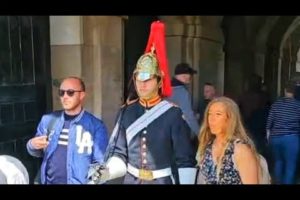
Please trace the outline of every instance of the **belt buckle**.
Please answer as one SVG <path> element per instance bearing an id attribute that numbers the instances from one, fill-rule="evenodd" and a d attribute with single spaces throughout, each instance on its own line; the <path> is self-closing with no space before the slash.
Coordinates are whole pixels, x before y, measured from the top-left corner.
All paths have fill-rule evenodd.
<path id="1" fill-rule="evenodd" d="M 143 180 L 147 180 L 150 181 L 154 179 L 153 176 L 153 172 L 151 170 L 141 169 L 139 171 L 139 178 Z"/>

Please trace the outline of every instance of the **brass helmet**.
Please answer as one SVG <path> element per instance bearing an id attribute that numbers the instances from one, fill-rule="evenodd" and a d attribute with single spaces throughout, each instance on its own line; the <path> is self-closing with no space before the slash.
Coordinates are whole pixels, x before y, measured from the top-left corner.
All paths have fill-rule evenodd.
<path id="1" fill-rule="evenodd" d="M 158 61 L 155 54 L 154 54 L 153 50 L 150 52 L 142 55 L 137 62 L 136 68 L 134 71 L 134 75 L 137 80 L 141 81 L 145 81 L 149 79 L 154 75 L 161 77 L 161 73 L 158 65 Z"/>

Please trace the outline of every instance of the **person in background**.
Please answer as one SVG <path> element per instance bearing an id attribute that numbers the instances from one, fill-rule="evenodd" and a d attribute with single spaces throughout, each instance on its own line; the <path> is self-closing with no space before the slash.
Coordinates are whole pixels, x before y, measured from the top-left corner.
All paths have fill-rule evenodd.
<path id="1" fill-rule="evenodd" d="M 248 89 L 244 92 L 242 94 L 239 98 L 238 102 L 244 124 L 250 136 L 253 140 L 256 146 L 257 151 L 268 158 L 267 144 L 266 137 L 266 131 L 265 126 L 266 128 L 267 119 L 270 107 L 270 99 L 267 92 L 263 90 L 263 85 L 262 76 L 255 74 L 251 74 L 248 85 Z"/>
<path id="2" fill-rule="evenodd" d="M 205 110 L 209 102 L 216 97 L 216 91 L 215 87 L 212 83 L 208 82 L 207 81 L 204 85 L 203 92 L 203 99 L 200 101 L 199 106 L 199 124 L 201 125 L 202 121 L 203 123 L 203 119 L 205 111 Z"/>
<path id="3" fill-rule="evenodd" d="M 288 82 L 285 87 L 285 96 L 280 98 L 272 104 L 271 109 L 268 116 L 266 128 L 269 145 L 274 163 L 274 167 L 273 171 L 275 179 L 275 183 L 282 184 L 296 184 L 296 178 L 298 162 L 300 154 L 300 102 L 294 98 L 295 86 L 290 82 Z"/>
<path id="4" fill-rule="evenodd" d="M 179 63 L 175 68 L 175 75 L 172 80 L 172 94 L 168 99 L 178 105 L 181 109 L 183 113 L 184 117 L 188 124 L 191 130 L 194 134 L 196 139 L 199 131 L 199 125 L 193 110 L 192 109 L 192 105 L 191 96 L 189 92 L 187 87 L 191 82 L 193 75 L 197 73 L 197 71 L 190 67 L 190 65 L 186 63 Z"/>

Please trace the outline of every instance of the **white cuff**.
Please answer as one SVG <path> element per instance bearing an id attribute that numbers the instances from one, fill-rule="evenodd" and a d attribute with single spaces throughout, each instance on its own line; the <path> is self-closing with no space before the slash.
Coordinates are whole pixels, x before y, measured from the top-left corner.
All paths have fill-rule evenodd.
<path id="1" fill-rule="evenodd" d="M 178 169 L 179 177 L 179 183 L 182 184 L 195 184 L 196 176 L 197 169 L 195 168 L 180 168 Z"/>
<path id="2" fill-rule="evenodd" d="M 126 174 L 127 170 L 126 164 L 123 161 L 123 160 L 115 156 L 112 156 L 107 162 L 106 167 L 107 167 L 109 172 L 109 176 L 108 180 L 109 180 L 124 176 Z"/>

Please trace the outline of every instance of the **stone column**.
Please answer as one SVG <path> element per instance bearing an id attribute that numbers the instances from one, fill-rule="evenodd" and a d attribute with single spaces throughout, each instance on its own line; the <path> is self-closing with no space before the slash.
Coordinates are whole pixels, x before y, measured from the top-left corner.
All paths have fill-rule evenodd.
<path id="1" fill-rule="evenodd" d="M 61 108 L 60 100 L 57 94 L 57 90 L 62 79 L 68 76 L 82 76 L 82 63 L 81 48 L 83 43 L 82 32 L 82 18 L 79 16 L 50 16 L 50 33 L 51 55 L 51 69 L 52 75 L 53 109 L 55 110 Z"/>
<path id="2" fill-rule="evenodd" d="M 196 30 L 195 36 L 197 39 L 197 43 L 200 49 L 198 50 L 199 56 L 198 64 L 199 66 L 199 87 L 200 99 L 203 95 L 203 87 L 205 82 L 209 82 L 213 83 L 216 87 L 217 93 L 222 96 L 224 89 L 224 56 L 225 56 L 223 51 L 224 39 L 221 27 L 222 16 L 202 16 L 197 18 L 195 22 Z"/>
<path id="3" fill-rule="evenodd" d="M 123 39 L 124 27 L 123 22 L 124 18 L 115 16 L 83 16 L 83 36 L 84 40 L 83 53 L 82 55 L 83 59 L 82 66 L 83 64 L 82 74 L 85 78 L 87 82 L 87 85 L 90 96 L 87 104 L 94 114 L 102 118 L 108 127 L 110 134 L 113 128 L 117 112 L 121 106 L 123 95 Z"/>
<path id="4" fill-rule="evenodd" d="M 199 66 L 197 61 L 199 57 L 198 58 L 199 53 L 198 51 L 200 50 L 194 35 L 195 31 L 195 27 L 193 23 L 194 16 L 160 16 L 159 18 L 166 23 L 166 33 L 167 51 L 169 63 L 170 74 L 173 76 L 174 74 L 175 67 L 178 63 L 182 62 L 186 62 L 188 63 L 199 72 Z M 192 96 L 192 101 L 194 110 L 197 110 L 198 106 L 199 99 L 199 95 L 198 80 L 199 73 L 194 75 L 192 84 L 190 85 L 190 89 Z"/>
<path id="5" fill-rule="evenodd" d="M 214 82 L 219 93 L 223 95 L 224 79 L 224 59 L 223 46 L 224 40 L 220 24 L 223 17 L 213 16 L 214 17 L 195 16 L 160 16 L 160 19 L 166 23 L 166 28 L 167 46 L 170 70 L 172 75 L 176 64 L 180 62 L 187 62 L 199 72 L 194 76 L 192 86 L 191 84 L 191 89 L 193 101 L 193 106 L 194 110 L 198 109 L 199 100 L 202 96 L 204 82 Z"/>
<path id="6" fill-rule="evenodd" d="M 50 17 L 51 43 L 51 54 L 53 85 L 53 104 L 54 109 L 60 108 L 60 103 L 57 94 L 57 87 L 62 78 L 69 76 L 79 76 L 85 81 L 87 94 L 85 105 L 86 110 L 103 119 L 110 132 L 112 131 L 117 112 L 120 107 L 122 102 L 123 92 L 123 32 L 124 24 L 123 26 L 124 17 L 110 16 L 56 16 Z"/>

